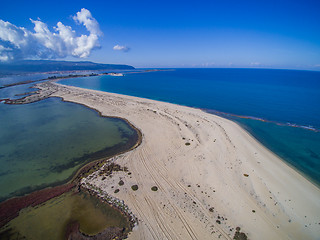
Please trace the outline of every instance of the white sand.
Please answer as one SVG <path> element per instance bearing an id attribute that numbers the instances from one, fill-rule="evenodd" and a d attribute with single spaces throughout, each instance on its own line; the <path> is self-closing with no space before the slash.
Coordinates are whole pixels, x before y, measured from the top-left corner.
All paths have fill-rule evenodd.
<path id="1" fill-rule="evenodd" d="M 52 96 L 62 97 L 66 101 L 77 102 L 98 110 L 104 115 L 125 118 L 143 133 L 142 143 L 138 148 L 117 157 L 117 163 L 128 167 L 131 175 L 124 172 L 115 172 L 111 178 L 94 177 L 90 183 L 124 201 L 139 219 L 139 224 L 129 236 L 129 239 L 218 239 L 232 239 L 237 225 L 251 239 L 320 239 L 320 190 L 259 143 L 235 123 L 220 117 L 206 113 L 198 109 L 134 97 L 64 86 L 54 83 L 44 83 L 39 85 L 42 89 L 53 88 L 58 89 Z M 135 183 L 140 187 L 136 192 L 130 188 Z M 150 189 L 156 185 L 159 189 L 155 192 Z M 121 178 L 124 182 L 123 186 L 117 185 Z M 120 189 L 119 193 L 113 193 L 116 188 Z M 221 224 L 216 223 L 219 215 Z M 214 212 L 208 211 L 214 206 Z"/>

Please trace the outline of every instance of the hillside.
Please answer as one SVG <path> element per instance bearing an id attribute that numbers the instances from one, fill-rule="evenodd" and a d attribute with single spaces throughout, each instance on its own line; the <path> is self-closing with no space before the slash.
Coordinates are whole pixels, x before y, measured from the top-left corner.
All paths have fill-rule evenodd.
<path id="1" fill-rule="evenodd" d="M 116 64 L 104 64 L 87 61 L 71 62 L 73 61 L 63 61 L 41 60 L 21 60 L 23 61 L 18 61 L 7 63 L 0 63 L 0 75 L 16 74 L 20 73 L 43 72 L 65 71 L 82 70 L 127 70 L 134 69 L 134 67 L 128 65 Z"/>

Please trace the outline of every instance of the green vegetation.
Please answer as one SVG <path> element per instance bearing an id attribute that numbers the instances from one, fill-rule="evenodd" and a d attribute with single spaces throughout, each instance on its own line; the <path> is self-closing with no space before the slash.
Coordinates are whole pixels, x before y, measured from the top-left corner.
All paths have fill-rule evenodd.
<path id="1" fill-rule="evenodd" d="M 134 185 L 132 186 L 131 187 L 133 191 L 139 190 L 138 189 L 138 185 Z"/>
<path id="2" fill-rule="evenodd" d="M 158 187 L 156 186 L 154 186 L 152 187 L 151 188 L 152 191 L 157 191 L 158 189 Z"/>
<path id="3" fill-rule="evenodd" d="M 233 238 L 233 239 L 238 240 L 247 240 L 247 237 L 245 233 L 241 232 L 240 231 L 240 227 L 237 227 L 236 230 L 235 234 Z"/>

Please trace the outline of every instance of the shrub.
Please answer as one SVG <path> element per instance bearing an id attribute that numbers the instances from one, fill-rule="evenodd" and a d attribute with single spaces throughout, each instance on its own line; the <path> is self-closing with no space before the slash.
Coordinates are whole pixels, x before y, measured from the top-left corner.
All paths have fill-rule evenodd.
<path id="1" fill-rule="evenodd" d="M 158 189 L 158 187 L 156 186 L 154 186 L 152 187 L 151 188 L 152 191 L 157 191 Z"/>
<path id="2" fill-rule="evenodd" d="M 139 190 L 138 189 L 138 185 L 134 185 L 132 186 L 131 187 L 133 191 Z"/>

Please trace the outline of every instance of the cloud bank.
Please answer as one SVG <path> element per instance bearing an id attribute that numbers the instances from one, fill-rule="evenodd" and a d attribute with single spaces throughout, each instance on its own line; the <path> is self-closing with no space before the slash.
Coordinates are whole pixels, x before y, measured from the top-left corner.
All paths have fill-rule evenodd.
<path id="1" fill-rule="evenodd" d="M 80 12 L 77 12 L 73 19 L 76 23 L 84 25 L 90 35 L 83 35 L 77 36 L 76 32 L 69 26 L 64 25 L 62 22 L 58 22 L 56 27 L 53 27 L 54 32 L 51 32 L 46 24 L 39 19 L 37 20 L 29 19 L 34 25 L 34 32 L 28 30 L 23 27 L 19 27 L 9 22 L 6 22 L 0 19 L 0 61 L 7 61 L 31 58 L 42 59 L 48 59 L 63 58 L 70 56 L 81 58 L 88 57 L 92 50 L 100 47 L 98 39 L 102 34 L 100 30 L 99 25 L 95 18 L 93 18 L 89 10 L 82 8 Z"/>
<path id="2" fill-rule="evenodd" d="M 130 51 L 130 48 L 126 46 L 115 45 L 113 48 L 113 50 L 126 52 Z"/>

